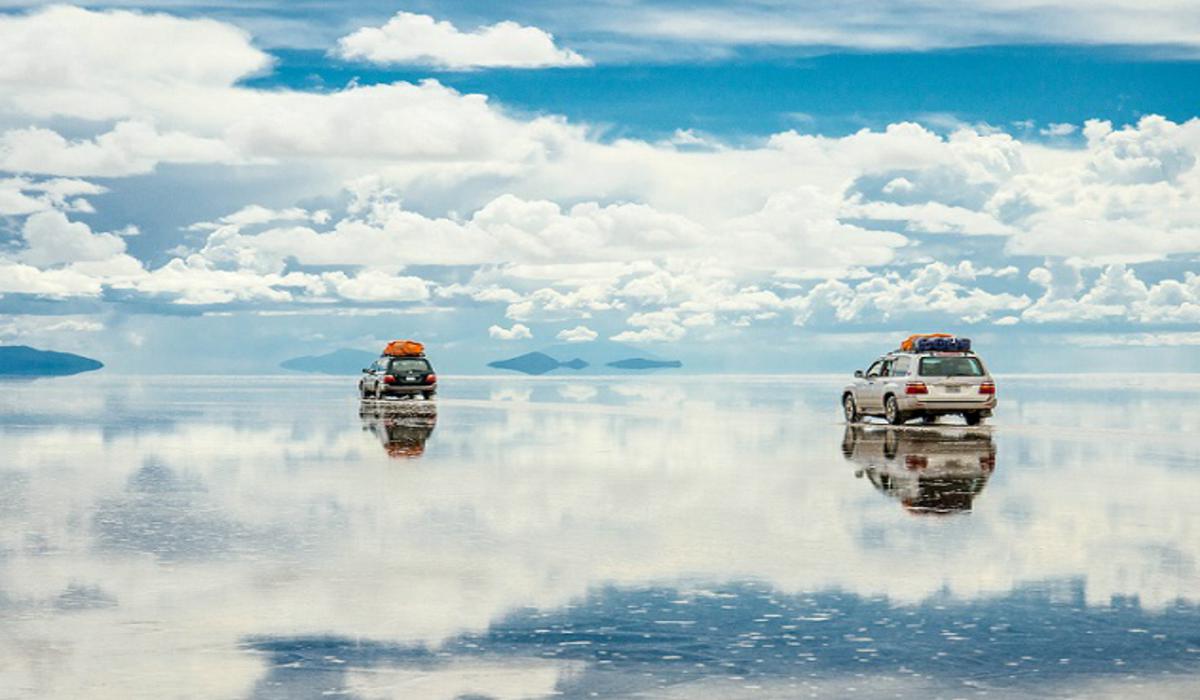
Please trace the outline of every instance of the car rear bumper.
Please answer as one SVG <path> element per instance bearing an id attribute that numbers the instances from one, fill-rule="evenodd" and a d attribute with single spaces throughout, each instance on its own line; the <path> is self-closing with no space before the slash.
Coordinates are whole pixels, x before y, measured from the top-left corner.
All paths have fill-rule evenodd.
<path id="1" fill-rule="evenodd" d="M 994 396 L 984 401 L 934 400 L 922 400 L 918 397 L 906 396 L 899 400 L 901 410 L 907 412 L 940 413 L 960 413 L 964 411 L 986 411 L 990 413 L 998 402 Z"/>
<path id="2" fill-rule="evenodd" d="M 436 393 L 437 388 L 436 384 L 399 384 L 381 385 L 383 395 L 402 396 L 416 395 L 426 393 Z"/>

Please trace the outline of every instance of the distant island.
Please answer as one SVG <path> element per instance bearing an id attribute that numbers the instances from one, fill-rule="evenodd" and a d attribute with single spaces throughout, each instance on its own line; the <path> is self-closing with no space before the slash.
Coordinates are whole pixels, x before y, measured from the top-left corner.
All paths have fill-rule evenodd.
<path id="1" fill-rule="evenodd" d="M 678 368 L 682 367 L 682 362 L 677 360 L 654 360 L 642 358 L 630 358 L 626 359 L 607 363 L 607 366 L 619 369 L 630 370 L 642 370 L 666 368 Z"/>
<path id="2" fill-rule="evenodd" d="M 359 374 L 363 368 L 368 367 L 379 357 L 378 353 L 352 349 L 340 349 L 323 355 L 298 357 L 286 360 L 278 365 L 284 369 L 300 372 L 339 375 L 348 375 Z"/>
<path id="3" fill-rule="evenodd" d="M 104 366 L 101 361 L 70 353 L 40 350 L 27 346 L 0 346 L 0 376 L 36 377 L 43 376 L 67 376 L 100 369 Z"/>
<path id="4" fill-rule="evenodd" d="M 510 359 L 490 362 L 488 366 L 493 368 L 510 370 L 532 375 L 541 375 L 561 367 L 576 370 L 582 369 L 590 365 L 585 361 L 578 358 L 565 362 L 561 362 L 542 352 L 530 352 Z"/>
<path id="5" fill-rule="evenodd" d="M 562 369 L 568 369 L 587 374 L 602 374 L 606 368 L 636 371 L 682 367 L 682 361 L 657 358 L 634 347 L 608 341 L 558 344 L 540 351 L 526 353 L 512 358 L 490 362 L 487 367 L 521 372 L 532 375 L 539 375 Z M 560 361 L 558 357 L 572 357 L 572 360 Z"/>

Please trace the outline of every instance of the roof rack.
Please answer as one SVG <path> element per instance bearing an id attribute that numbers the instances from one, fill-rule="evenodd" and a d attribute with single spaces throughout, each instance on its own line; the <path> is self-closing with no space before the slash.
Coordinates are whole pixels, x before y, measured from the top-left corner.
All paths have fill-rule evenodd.
<path id="1" fill-rule="evenodd" d="M 935 333 L 933 334 L 918 334 L 910 336 L 903 341 L 900 346 L 900 352 L 927 352 L 931 351 L 952 352 L 971 352 L 971 340 L 967 338 L 962 338 L 943 333 Z"/>

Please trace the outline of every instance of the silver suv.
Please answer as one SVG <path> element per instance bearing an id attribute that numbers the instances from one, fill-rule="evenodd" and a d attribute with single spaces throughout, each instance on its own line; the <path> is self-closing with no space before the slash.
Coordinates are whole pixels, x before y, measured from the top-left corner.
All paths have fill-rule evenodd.
<path id="1" fill-rule="evenodd" d="M 930 424 L 942 415 L 961 415 L 968 425 L 977 425 L 990 416 L 996 405 L 996 385 L 980 358 L 972 352 L 915 352 L 896 350 L 878 359 L 865 371 L 855 371 L 855 381 L 845 387 L 842 396 L 842 406 L 847 422 L 856 422 L 863 416 L 883 416 L 889 424 L 898 425 L 917 417 Z"/>

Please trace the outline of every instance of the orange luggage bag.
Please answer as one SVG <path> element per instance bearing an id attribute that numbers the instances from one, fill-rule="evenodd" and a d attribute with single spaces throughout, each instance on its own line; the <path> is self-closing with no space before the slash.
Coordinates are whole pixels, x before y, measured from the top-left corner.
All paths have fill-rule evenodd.
<path id="1" fill-rule="evenodd" d="M 412 356 L 424 354 L 424 347 L 422 343 L 410 340 L 396 340 L 387 344 L 384 351 L 384 355 L 395 356 Z"/>

